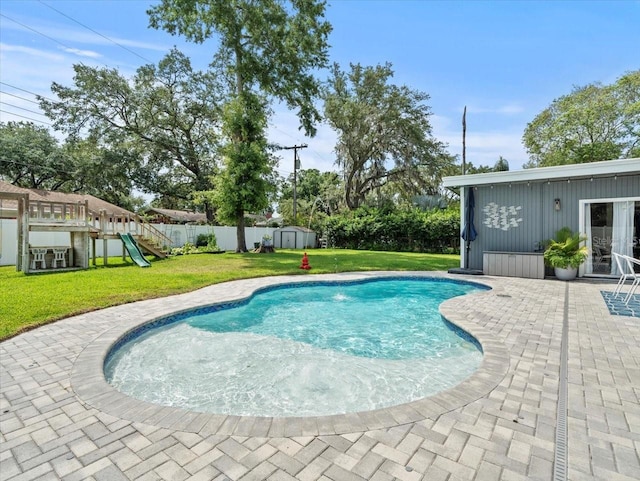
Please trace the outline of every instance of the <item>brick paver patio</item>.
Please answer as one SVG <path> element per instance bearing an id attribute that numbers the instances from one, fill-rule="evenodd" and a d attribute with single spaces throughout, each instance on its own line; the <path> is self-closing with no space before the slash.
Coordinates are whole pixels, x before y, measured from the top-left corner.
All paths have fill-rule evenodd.
<path id="1" fill-rule="evenodd" d="M 69 318 L 14 337 L 0 344 L 0 480 L 13 480 L 275 480 L 471 481 L 486 480 L 640 480 L 640 319 L 610 314 L 601 292 L 614 290 L 610 282 L 537 280 L 480 276 L 469 278 L 438 273 L 410 273 L 476 281 L 491 286 L 492 290 L 449 300 L 440 307 L 446 318 L 474 334 L 482 344 L 486 356 L 480 369 L 465 382 L 441 394 L 401 406 L 364 413 L 311 418 L 263 418 L 213 415 L 159 407 L 128 398 L 107 386 L 100 371 L 107 348 L 127 330 L 143 322 L 174 311 L 244 297 L 263 285 L 307 280 L 306 276 L 245 280 L 211 286 L 192 293 L 120 306 Z M 558 417 L 559 392 L 562 407 L 561 370 L 563 325 L 567 333 L 566 440 L 561 440 L 563 416 Z M 312 279 L 350 279 L 378 275 L 374 273 L 319 275 Z M 566 458 L 566 470 L 557 469 Z"/>

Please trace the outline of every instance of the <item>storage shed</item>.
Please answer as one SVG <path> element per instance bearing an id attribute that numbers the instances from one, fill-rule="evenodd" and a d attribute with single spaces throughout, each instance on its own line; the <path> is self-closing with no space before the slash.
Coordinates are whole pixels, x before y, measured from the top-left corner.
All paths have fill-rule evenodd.
<path id="1" fill-rule="evenodd" d="M 273 233 L 273 242 L 275 248 L 292 248 L 299 249 L 316 248 L 316 232 L 308 228 L 297 226 L 287 226 L 275 230 Z"/>
<path id="2" fill-rule="evenodd" d="M 468 251 L 463 246 L 461 250 L 461 267 L 480 270 L 487 274 L 523 277 L 541 277 L 542 251 L 544 241 L 553 237 L 558 230 L 565 226 L 586 236 L 589 257 L 579 270 L 579 276 L 611 276 L 617 273 L 612 261 L 611 251 L 640 258 L 640 159 L 633 158 L 581 164 L 449 177 L 443 179 L 444 188 L 460 188 L 461 208 L 461 234 L 466 219 L 465 202 L 471 188 L 475 197 L 474 224 L 477 234 Z"/>

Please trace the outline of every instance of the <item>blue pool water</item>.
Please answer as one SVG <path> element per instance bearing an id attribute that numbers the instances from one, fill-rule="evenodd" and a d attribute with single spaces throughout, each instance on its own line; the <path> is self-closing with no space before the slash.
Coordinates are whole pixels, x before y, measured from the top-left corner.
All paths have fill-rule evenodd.
<path id="1" fill-rule="evenodd" d="M 326 415 L 375 409 L 412 401 L 438 392 L 461 382 L 478 368 L 483 356 L 475 339 L 442 319 L 438 311 L 439 304 L 449 298 L 477 291 L 479 286 L 459 282 L 417 278 L 402 278 L 353 283 L 307 284 L 268 290 L 233 308 L 202 310 L 167 321 L 163 327 L 150 330 L 119 347 L 109 358 L 105 367 L 105 374 L 110 383 L 123 392 L 145 401 L 206 412 L 240 415 L 273 416 L 297 416 Z"/>

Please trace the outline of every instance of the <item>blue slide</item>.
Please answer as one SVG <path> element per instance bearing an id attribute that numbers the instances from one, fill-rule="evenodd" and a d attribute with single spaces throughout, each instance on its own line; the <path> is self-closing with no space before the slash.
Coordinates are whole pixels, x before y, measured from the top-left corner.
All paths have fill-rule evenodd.
<path id="1" fill-rule="evenodd" d="M 140 249 L 137 243 L 133 237 L 130 233 L 124 233 L 126 234 L 118 233 L 130 257 L 138 266 L 143 267 L 148 267 L 152 264 L 145 258 Z"/>

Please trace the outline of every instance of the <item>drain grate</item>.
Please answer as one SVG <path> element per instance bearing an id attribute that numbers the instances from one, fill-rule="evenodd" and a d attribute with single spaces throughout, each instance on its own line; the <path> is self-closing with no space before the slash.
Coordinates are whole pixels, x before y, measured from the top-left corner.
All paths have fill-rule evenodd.
<path id="1" fill-rule="evenodd" d="M 569 291 L 569 285 L 565 284 L 564 308 L 561 345 L 558 399 L 556 422 L 555 450 L 554 454 L 553 477 L 553 481 L 567 481 L 567 454 L 568 438 L 567 434 L 568 430 L 567 425 L 568 383 L 568 313 Z"/>

